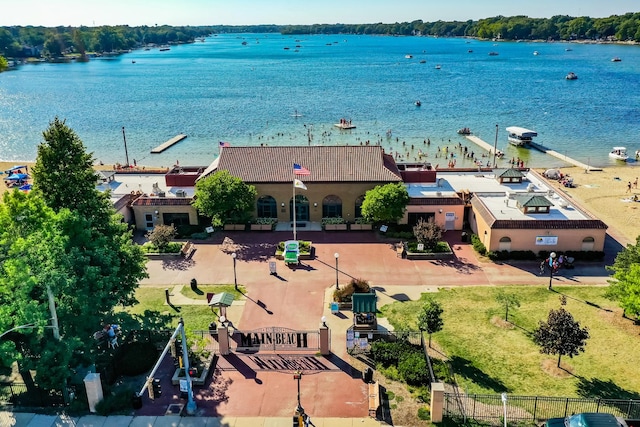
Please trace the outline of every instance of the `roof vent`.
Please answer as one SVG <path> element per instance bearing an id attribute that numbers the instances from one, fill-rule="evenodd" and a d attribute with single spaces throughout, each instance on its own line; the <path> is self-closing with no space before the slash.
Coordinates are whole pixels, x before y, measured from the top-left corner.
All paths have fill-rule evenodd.
<path id="1" fill-rule="evenodd" d="M 535 185 L 533 183 L 529 183 L 531 184 L 528 184 L 527 188 L 527 192 L 533 192 L 535 188 Z"/>
<path id="2" fill-rule="evenodd" d="M 442 192 L 438 191 L 436 192 L 436 196 L 441 197 L 442 196 Z"/>
<path id="3" fill-rule="evenodd" d="M 558 202 L 558 203 L 561 208 L 565 208 L 565 210 L 568 206 L 568 204 L 566 200 L 562 199 Z"/>

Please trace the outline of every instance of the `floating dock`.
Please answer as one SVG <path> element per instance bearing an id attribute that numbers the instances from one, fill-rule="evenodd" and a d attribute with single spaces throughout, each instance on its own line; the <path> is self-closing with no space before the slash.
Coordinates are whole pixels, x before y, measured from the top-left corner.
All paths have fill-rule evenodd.
<path id="1" fill-rule="evenodd" d="M 172 146 L 185 139 L 188 136 L 185 134 L 179 134 L 162 144 L 152 149 L 150 153 L 155 154 L 161 153 Z"/>
<path id="2" fill-rule="evenodd" d="M 602 168 L 591 166 L 588 165 L 571 158 L 565 155 L 563 155 L 553 150 L 548 149 L 541 145 L 536 143 L 531 142 L 527 145 L 541 152 L 557 158 L 561 160 L 574 166 L 578 167 L 587 171 L 602 171 Z M 486 150 L 491 154 L 493 154 L 493 146 L 473 135 L 465 135 L 465 138 L 473 142 L 482 148 Z"/>
<path id="3" fill-rule="evenodd" d="M 337 123 L 333 125 L 343 130 L 347 130 L 354 129 L 357 127 L 349 122 L 346 122 L 342 123 Z"/>

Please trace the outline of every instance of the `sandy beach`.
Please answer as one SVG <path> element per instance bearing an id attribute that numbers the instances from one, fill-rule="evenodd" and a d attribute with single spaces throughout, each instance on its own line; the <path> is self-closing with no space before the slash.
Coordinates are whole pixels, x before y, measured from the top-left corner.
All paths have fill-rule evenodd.
<path id="1" fill-rule="evenodd" d="M 633 184 L 640 175 L 640 167 L 627 166 L 619 166 L 607 167 L 602 171 L 586 173 L 581 169 L 573 167 L 560 169 L 562 173 L 573 178 L 576 188 L 566 188 L 556 181 L 549 181 L 552 185 L 568 194 L 577 205 L 582 207 L 609 226 L 609 233 L 624 245 L 634 242 L 640 231 L 640 202 L 633 202 L 632 197 L 637 194 L 640 199 L 640 188 L 636 188 Z M 0 170 L 4 171 L 16 165 L 12 162 L 0 162 Z M 7 189 L 3 180 L 0 184 L 0 194 L 4 193 Z M 629 182 L 633 183 L 632 188 L 628 193 L 627 188 Z M 100 169 L 111 169 L 113 166 L 99 166 Z M 20 163 L 28 166 L 31 169 L 34 163 Z M 545 169 L 534 169 L 541 174 Z"/>

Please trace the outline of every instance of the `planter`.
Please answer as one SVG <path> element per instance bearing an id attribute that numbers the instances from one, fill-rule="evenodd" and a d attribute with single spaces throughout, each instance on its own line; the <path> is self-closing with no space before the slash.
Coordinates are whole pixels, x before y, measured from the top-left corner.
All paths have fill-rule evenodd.
<path id="1" fill-rule="evenodd" d="M 273 227 L 271 224 L 251 224 L 250 226 L 250 230 L 253 231 L 272 231 Z"/>
<path id="2" fill-rule="evenodd" d="M 225 224 L 223 229 L 226 231 L 243 231 L 246 229 L 246 225 L 244 224 Z"/>
<path id="3" fill-rule="evenodd" d="M 426 253 L 410 252 L 406 252 L 406 259 L 413 260 L 428 260 L 449 259 L 453 259 L 453 252 Z"/>
<path id="4" fill-rule="evenodd" d="M 173 259 L 173 258 L 182 256 L 186 247 L 192 245 L 190 242 L 185 242 L 182 247 L 180 251 L 175 253 L 145 253 L 146 257 L 151 260 Z"/>
<path id="5" fill-rule="evenodd" d="M 355 230 L 361 231 L 365 230 L 370 231 L 372 230 L 372 224 L 351 224 L 350 226 L 350 230 L 357 231 Z"/>
<path id="6" fill-rule="evenodd" d="M 338 231 L 347 230 L 347 224 L 325 224 L 324 227 L 326 231 Z"/>
<path id="7" fill-rule="evenodd" d="M 217 357 L 214 354 L 209 360 L 205 361 L 202 372 L 198 372 L 198 377 L 192 377 L 192 384 L 201 386 L 205 384 L 208 375 L 213 361 Z M 186 379 L 186 375 L 181 375 L 183 372 L 183 368 L 177 368 L 174 373 L 172 377 L 172 385 L 179 385 L 181 379 Z"/>

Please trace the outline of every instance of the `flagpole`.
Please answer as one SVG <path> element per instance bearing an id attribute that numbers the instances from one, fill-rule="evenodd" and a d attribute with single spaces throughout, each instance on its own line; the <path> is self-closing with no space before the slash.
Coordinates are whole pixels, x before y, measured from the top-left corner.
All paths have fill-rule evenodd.
<path id="1" fill-rule="evenodd" d="M 297 241 L 296 226 L 296 217 L 295 200 L 296 196 L 295 185 L 295 175 L 294 173 L 293 188 L 293 209 L 292 213 L 293 219 L 293 237 L 294 241 Z"/>

